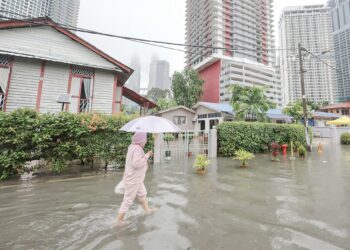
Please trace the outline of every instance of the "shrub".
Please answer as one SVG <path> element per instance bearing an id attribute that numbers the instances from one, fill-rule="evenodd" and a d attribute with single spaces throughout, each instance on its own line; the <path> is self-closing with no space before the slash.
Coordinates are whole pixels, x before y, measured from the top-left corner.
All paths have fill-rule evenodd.
<path id="1" fill-rule="evenodd" d="M 341 144 L 346 145 L 350 145 L 350 134 L 348 131 L 347 133 L 343 133 L 341 136 Z"/>
<path id="2" fill-rule="evenodd" d="M 64 112 L 56 114 L 40 114 L 32 110 L 26 109 L 22 109 L 9 113 L 0 112 L 0 180 L 8 178 L 24 171 L 26 162 L 30 161 L 43 159 L 49 164 L 54 172 L 60 172 L 66 168 L 69 161 L 76 160 L 80 160 L 82 164 L 93 163 L 95 159 L 102 159 L 106 165 L 111 162 L 115 162 L 120 165 L 124 164 L 128 146 L 131 142 L 131 133 L 126 133 L 118 130 L 132 118 L 122 115 L 111 116 L 98 114 L 80 114 L 78 115 Z M 151 148 L 153 143 L 151 135 L 145 149 Z"/>
<path id="3" fill-rule="evenodd" d="M 197 155 L 195 160 L 193 164 L 194 167 L 198 170 L 205 170 L 210 163 L 210 162 L 207 157 L 207 155 L 201 154 L 199 155 Z"/>
<path id="4" fill-rule="evenodd" d="M 283 124 L 261 123 L 237 122 L 224 122 L 218 126 L 218 135 L 219 153 L 221 156 L 230 157 L 234 155 L 234 152 L 240 149 L 255 153 L 271 151 L 270 145 L 274 142 L 281 144 L 287 144 L 292 141 L 296 141 L 300 142 L 304 145 L 306 145 L 303 126 L 299 125 L 287 125 Z"/>
<path id="5" fill-rule="evenodd" d="M 237 160 L 238 160 L 242 162 L 242 167 L 246 167 L 247 165 L 247 161 L 253 159 L 255 157 L 254 154 L 251 153 L 247 151 L 240 149 L 235 152 L 235 157 L 232 159 Z"/>
<path id="6" fill-rule="evenodd" d="M 299 145 L 298 151 L 299 157 L 305 157 L 306 155 L 306 149 L 302 144 L 300 147 Z"/>

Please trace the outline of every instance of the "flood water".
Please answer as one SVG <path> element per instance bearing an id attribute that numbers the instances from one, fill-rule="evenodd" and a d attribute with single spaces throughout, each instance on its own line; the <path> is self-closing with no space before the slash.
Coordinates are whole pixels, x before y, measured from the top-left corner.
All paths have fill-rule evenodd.
<path id="1" fill-rule="evenodd" d="M 201 177 L 194 174 L 190 162 L 175 162 L 160 166 L 151 167 L 146 180 L 151 206 L 159 206 L 160 210 L 149 216 L 145 216 L 140 206 L 135 204 L 127 216 L 131 224 L 122 230 L 113 227 L 112 222 L 118 210 L 122 197 L 114 194 L 114 187 L 122 176 L 122 172 L 107 174 L 87 174 L 83 176 L 71 178 L 56 177 L 32 179 L 15 183 L 7 182 L 0 184 L 0 249 L 186 249 L 350 249 L 350 147 L 342 147 L 338 145 L 325 145 L 324 152 L 320 155 L 316 152 L 307 158 L 291 161 L 283 157 L 279 163 L 270 162 L 270 155 L 260 155 L 250 162 L 250 168 L 240 170 L 238 162 L 222 158 L 212 161 L 207 175 Z"/>

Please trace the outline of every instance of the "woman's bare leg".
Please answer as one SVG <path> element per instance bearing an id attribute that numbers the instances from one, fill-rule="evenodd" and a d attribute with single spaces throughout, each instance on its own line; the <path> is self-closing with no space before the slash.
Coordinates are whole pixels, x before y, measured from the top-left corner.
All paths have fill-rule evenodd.
<path id="1" fill-rule="evenodd" d="M 158 208 L 149 208 L 147 199 L 141 199 L 143 200 L 139 200 L 146 214 L 150 214 L 158 210 Z"/>

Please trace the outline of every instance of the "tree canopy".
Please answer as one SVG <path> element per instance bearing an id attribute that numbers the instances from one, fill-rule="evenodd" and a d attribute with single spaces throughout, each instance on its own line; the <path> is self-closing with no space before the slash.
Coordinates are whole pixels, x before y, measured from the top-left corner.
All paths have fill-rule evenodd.
<path id="1" fill-rule="evenodd" d="M 170 91 L 166 89 L 155 88 L 151 88 L 153 89 L 149 90 L 146 96 L 146 98 L 154 102 L 158 102 L 160 99 L 164 99 L 170 96 Z"/>
<path id="2" fill-rule="evenodd" d="M 304 117 L 303 104 L 300 100 L 293 103 L 291 103 L 283 109 L 283 113 L 292 117 L 295 123 L 299 123 L 303 118 Z M 308 118 L 311 118 L 311 111 L 313 111 L 316 107 L 317 106 L 312 107 L 309 102 L 307 105 L 307 114 Z"/>
<path id="3" fill-rule="evenodd" d="M 176 104 L 175 100 L 171 99 L 164 98 L 160 99 L 159 99 L 157 103 L 158 106 L 158 110 L 165 110 L 176 106 Z"/>
<path id="4" fill-rule="evenodd" d="M 204 81 L 200 77 L 198 72 L 193 69 L 188 69 L 182 72 L 175 72 L 173 76 L 172 85 L 172 90 L 175 101 L 177 105 L 182 105 L 191 108 L 199 101 L 203 93 L 203 87 Z"/>
<path id="5" fill-rule="evenodd" d="M 265 91 L 263 88 L 255 87 L 249 87 L 237 85 L 232 85 L 230 89 L 232 94 L 230 102 L 235 112 L 235 116 L 237 120 L 254 121 L 266 121 L 268 118 L 266 114 L 269 109 L 277 107 L 276 105 L 267 99 L 265 95 Z"/>

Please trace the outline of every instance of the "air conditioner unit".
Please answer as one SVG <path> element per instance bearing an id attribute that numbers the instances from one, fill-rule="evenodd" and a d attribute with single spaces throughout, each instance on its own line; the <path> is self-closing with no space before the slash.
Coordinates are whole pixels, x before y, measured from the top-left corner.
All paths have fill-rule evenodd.
<path id="1" fill-rule="evenodd" d="M 197 118 L 193 118 L 192 121 L 193 123 L 197 122 Z"/>

